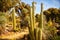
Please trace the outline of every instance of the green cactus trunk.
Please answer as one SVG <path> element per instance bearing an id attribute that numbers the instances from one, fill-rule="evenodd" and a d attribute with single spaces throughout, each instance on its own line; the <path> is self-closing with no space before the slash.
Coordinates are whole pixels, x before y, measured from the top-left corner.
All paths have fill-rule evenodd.
<path id="1" fill-rule="evenodd" d="M 35 40 L 38 40 L 38 33 L 39 29 L 37 28 L 35 28 L 34 32 L 35 36 Z"/>
<path id="2" fill-rule="evenodd" d="M 44 40 L 42 39 L 42 35 L 43 25 L 43 4 L 41 2 L 41 9 L 40 20 L 40 31 L 39 29 L 40 35 L 39 33 L 40 36 L 40 40 Z"/>
<path id="3" fill-rule="evenodd" d="M 30 25 L 29 29 L 31 40 L 35 40 L 34 32 L 35 22 L 34 10 L 34 2 L 32 2 L 32 7 L 30 9 Z"/>
<path id="4" fill-rule="evenodd" d="M 29 31 L 31 40 L 34 40 L 34 31 L 33 23 L 32 19 L 33 21 L 32 12 L 32 7 L 30 10 L 30 24 Z"/>
<path id="5" fill-rule="evenodd" d="M 13 25 L 13 29 L 16 30 L 16 20 L 15 13 L 15 9 L 13 9 L 12 13 Z"/>
<path id="6" fill-rule="evenodd" d="M 34 17 L 35 9 L 35 2 L 32 2 L 32 17 L 33 21 L 32 19 L 33 23 L 33 27 L 35 27 L 35 15 Z"/>
<path id="7" fill-rule="evenodd" d="M 43 23 L 43 4 L 41 4 L 41 11 L 40 22 L 39 21 L 40 25 L 38 29 L 38 27 L 35 27 L 35 21 L 34 10 L 35 12 L 34 6 L 34 2 L 32 2 L 32 8 L 30 8 L 30 24 L 29 31 L 30 35 L 29 33 L 31 40 L 42 40 L 42 35 Z"/>

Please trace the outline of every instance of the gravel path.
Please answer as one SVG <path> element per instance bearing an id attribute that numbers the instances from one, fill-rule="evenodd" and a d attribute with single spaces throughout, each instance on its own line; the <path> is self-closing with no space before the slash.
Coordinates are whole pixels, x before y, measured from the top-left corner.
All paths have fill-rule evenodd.
<path id="1" fill-rule="evenodd" d="M 5 36 L 4 34 L 0 36 L 0 39 L 14 39 L 23 38 L 25 34 L 26 35 L 29 34 L 28 30 L 27 30 L 23 32 L 13 32 L 7 33 Z"/>

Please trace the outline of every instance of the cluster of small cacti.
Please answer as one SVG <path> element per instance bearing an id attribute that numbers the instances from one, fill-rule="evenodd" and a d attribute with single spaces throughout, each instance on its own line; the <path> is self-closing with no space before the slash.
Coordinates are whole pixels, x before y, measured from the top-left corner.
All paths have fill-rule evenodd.
<path id="1" fill-rule="evenodd" d="M 32 3 L 32 7 L 30 11 L 30 24 L 29 31 L 30 35 L 29 33 L 31 40 L 42 40 L 42 34 L 43 22 L 43 4 L 41 4 L 41 14 L 40 19 L 41 19 L 39 23 L 40 27 L 39 25 L 39 29 L 38 27 L 35 27 L 35 22 L 34 9 L 34 2 Z"/>

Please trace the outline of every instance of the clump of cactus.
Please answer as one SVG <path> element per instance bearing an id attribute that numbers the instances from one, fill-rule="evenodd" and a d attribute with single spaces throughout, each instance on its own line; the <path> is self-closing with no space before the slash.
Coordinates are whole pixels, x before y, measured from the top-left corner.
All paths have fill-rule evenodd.
<path id="1" fill-rule="evenodd" d="M 51 40 L 49 39 L 54 40 L 55 33 L 53 36 L 51 33 L 53 30 L 55 32 L 56 29 L 54 27 L 52 28 L 50 27 L 46 24 L 44 24 L 45 21 L 44 20 L 45 18 L 43 14 L 43 3 L 41 3 L 41 12 L 39 18 L 39 26 L 37 27 L 35 26 L 36 22 L 35 21 L 34 8 L 34 1 L 32 4 L 32 8 L 30 10 L 30 22 L 29 31 L 30 39 L 33 40 Z M 50 29 L 51 29 L 51 30 L 50 31 Z"/>
<path id="2" fill-rule="evenodd" d="M 39 23 L 39 28 L 35 26 L 35 22 L 34 9 L 34 2 L 32 2 L 32 7 L 30 11 L 30 24 L 29 31 L 30 35 L 29 33 L 31 40 L 42 40 L 42 35 L 43 23 L 43 4 L 41 4 L 41 16 L 40 17 L 41 19 Z"/>

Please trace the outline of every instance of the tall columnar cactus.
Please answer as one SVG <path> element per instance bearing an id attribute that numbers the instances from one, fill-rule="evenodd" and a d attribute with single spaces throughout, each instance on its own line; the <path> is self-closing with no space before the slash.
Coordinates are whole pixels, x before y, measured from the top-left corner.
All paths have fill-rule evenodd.
<path id="1" fill-rule="evenodd" d="M 39 30 L 40 28 L 39 34 L 40 32 L 39 36 L 40 34 L 40 39 L 38 40 L 42 40 L 42 36 L 43 24 L 43 3 L 41 3 L 41 8 L 40 19 L 40 23 L 39 21 L 40 25 L 40 26 Z"/>
<path id="2" fill-rule="evenodd" d="M 15 8 L 13 8 L 12 13 L 13 25 L 13 29 L 16 30 L 16 21 L 15 12 Z"/>
<path id="3" fill-rule="evenodd" d="M 35 19 L 34 12 L 35 14 L 34 10 L 35 12 L 34 6 L 34 2 L 32 2 L 32 8 L 30 8 L 30 22 L 29 33 L 31 34 L 29 34 L 31 38 L 31 40 L 42 40 L 42 35 L 43 23 L 43 4 L 41 2 L 41 12 L 40 19 L 40 23 L 39 21 L 40 25 L 38 29 L 38 27 L 35 27 Z"/>
<path id="4" fill-rule="evenodd" d="M 32 2 L 32 7 L 30 9 L 30 28 L 29 29 L 31 40 L 35 40 L 34 32 L 35 22 L 34 10 L 34 2 Z"/>
<path id="5" fill-rule="evenodd" d="M 35 15 L 34 17 L 35 9 L 35 2 L 32 2 L 32 17 L 33 21 L 32 19 L 33 23 L 33 27 L 35 27 Z"/>
<path id="6" fill-rule="evenodd" d="M 32 12 L 32 8 L 30 8 L 30 24 L 29 31 L 31 40 L 35 40 L 34 36 L 34 32 L 33 21 L 32 22 L 33 18 L 32 15 L 33 17 Z"/>

